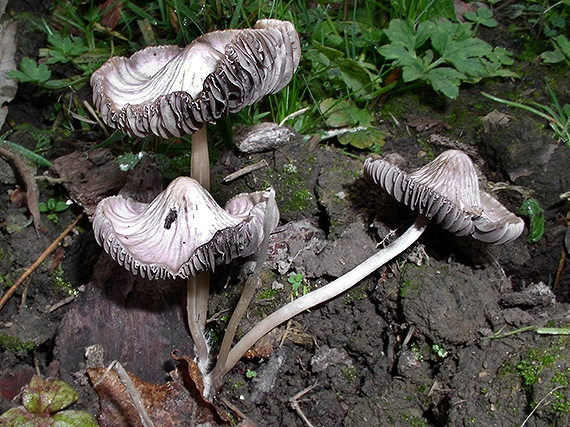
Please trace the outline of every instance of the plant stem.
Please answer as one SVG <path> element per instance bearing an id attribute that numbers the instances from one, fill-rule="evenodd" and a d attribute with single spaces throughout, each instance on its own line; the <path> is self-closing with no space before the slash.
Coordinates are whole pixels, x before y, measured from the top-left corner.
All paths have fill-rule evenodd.
<path id="1" fill-rule="evenodd" d="M 547 120 L 552 123 L 556 123 L 557 121 L 555 118 L 534 108 L 527 105 L 499 98 L 484 92 L 481 92 L 482 95 L 494 101 L 502 103 L 509 106 L 520 108 L 535 114 Z"/>
<path id="2" fill-rule="evenodd" d="M 302 312 L 335 297 L 344 292 L 405 250 L 419 238 L 427 226 L 429 221 L 424 215 L 419 215 L 413 225 L 401 236 L 387 247 L 381 250 L 341 277 L 326 285 L 303 296 L 287 304 L 261 321 L 250 330 L 230 351 L 224 366 L 216 366 L 211 375 L 212 390 L 216 389 L 224 375 L 236 364 L 250 347 L 262 337 L 276 327 Z"/>

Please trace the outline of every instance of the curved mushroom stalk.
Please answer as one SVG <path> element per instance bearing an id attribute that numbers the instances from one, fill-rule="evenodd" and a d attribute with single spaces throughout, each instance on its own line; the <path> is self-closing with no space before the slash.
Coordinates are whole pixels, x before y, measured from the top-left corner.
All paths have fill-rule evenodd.
<path id="1" fill-rule="evenodd" d="M 180 177 L 175 180 L 149 204 L 142 203 L 120 196 L 115 196 L 104 199 L 98 204 L 93 221 L 93 227 L 97 241 L 113 259 L 133 273 L 152 279 L 196 276 L 200 272 L 213 270 L 216 265 L 225 264 L 238 257 L 246 257 L 255 253 L 267 234 L 275 228 L 279 220 L 279 214 L 272 213 L 269 220 L 264 219 L 269 200 L 273 200 L 273 190 L 241 194 L 232 198 L 223 209 L 216 203 L 210 194 L 191 178 Z M 209 287 L 197 281 L 194 290 L 190 289 L 188 300 L 188 324 L 195 343 L 200 364 L 205 370 L 208 363 L 209 350 L 204 333 Z"/>
<path id="2" fill-rule="evenodd" d="M 250 330 L 234 347 L 223 364 L 217 364 L 208 379 L 213 391 L 220 383 L 222 378 L 254 343 L 274 328 L 300 313 L 339 295 L 350 288 L 409 247 L 420 237 L 431 219 L 447 230 L 460 236 L 470 235 L 477 239 L 487 243 L 500 244 L 509 242 L 519 237 L 524 228 L 524 222 L 505 208 L 491 196 L 480 191 L 475 167 L 469 157 L 461 151 L 450 150 L 443 153 L 427 165 L 411 174 L 407 174 L 392 164 L 382 159 L 367 159 L 364 166 L 364 174 L 367 180 L 379 186 L 398 200 L 419 213 L 415 223 L 401 236 L 384 249 L 375 254 L 349 272 L 330 283 L 295 300 L 265 318 Z"/>
<path id="3" fill-rule="evenodd" d="M 211 384 L 210 393 L 217 389 L 221 384 L 223 378 L 243 356 L 259 339 L 276 327 L 304 311 L 329 300 L 348 290 L 369 275 L 401 253 L 416 241 L 424 231 L 429 221 L 423 215 L 419 215 L 415 222 L 406 232 L 390 245 L 375 254 L 341 277 L 322 287 L 294 300 L 266 317 L 252 328 L 231 350 L 223 363 L 218 363 L 204 382 Z"/>

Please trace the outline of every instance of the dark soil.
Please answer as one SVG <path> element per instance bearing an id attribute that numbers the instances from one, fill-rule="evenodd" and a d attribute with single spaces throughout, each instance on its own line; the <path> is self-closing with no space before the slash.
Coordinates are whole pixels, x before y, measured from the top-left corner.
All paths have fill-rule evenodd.
<path id="1" fill-rule="evenodd" d="M 545 235 L 536 243 L 528 243 L 525 232 L 517 241 L 501 246 L 487 246 L 468 238 L 458 238 L 431 225 L 416 245 L 342 296 L 300 315 L 274 333 L 228 374 L 218 400 L 226 399 L 250 419 L 262 426 L 305 426 L 301 413 L 315 426 L 570 426 L 570 341 L 563 335 L 544 335 L 525 327 L 567 327 L 570 304 L 570 268 L 565 260 L 568 231 L 567 208 L 559 196 L 570 189 L 570 148 L 555 140 L 545 121 L 521 110 L 506 108 L 480 95 L 481 90 L 502 96 L 534 93 L 536 102 L 550 103 L 543 84 L 545 76 L 554 82 L 561 104 L 569 103 L 567 69 L 520 61 L 520 79 L 493 81 L 462 89 L 456 102 L 424 90 L 393 97 L 376 112 L 388 134 L 382 154 L 398 153 L 407 171 L 422 165 L 447 148 L 465 149 L 480 168 L 488 188 L 515 213 L 527 194 L 535 197 L 546 213 Z M 0 311 L 0 413 L 20 402 L 12 400 L 37 369 L 45 376 L 59 376 L 82 393 L 75 407 L 97 413 L 100 403 L 85 374 L 84 350 L 88 345 L 103 344 L 107 363 L 115 360 L 147 382 L 164 383 L 175 362 L 170 355 L 174 349 L 191 356 L 192 346 L 184 325 L 182 281 L 150 282 L 134 277 L 114 263 L 96 244 L 87 217 Z M 365 182 L 361 175 L 365 152 L 352 151 L 330 139 L 314 147 L 302 136 L 280 148 L 264 154 L 243 154 L 234 149 L 222 152 L 213 170 L 212 194 L 222 204 L 237 193 L 274 186 L 281 215 L 280 225 L 272 237 L 263 280 L 240 333 L 291 299 L 293 293 L 288 277 L 291 272 L 303 274 L 305 286 L 313 290 L 344 274 L 375 251 L 392 231 L 400 233 L 414 221 L 414 214 Z M 5 162 L 0 194 L 0 274 L 11 284 L 83 209 L 90 215 L 98 199 L 117 192 L 126 182 L 148 196 L 161 185 L 157 168 L 150 157 L 144 171 L 127 174 L 117 171 L 112 151 L 89 152 L 104 136 L 87 131 L 58 141 L 52 156 L 57 174 L 73 178 L 65 184 L 41 184 L 40 200 L 61 196 L 83 201 L 83 208 L 76 205 L 58 215 L 57 225 L 44 218 L 40 235 L 30 225 L 27 207 L 11 202 L 9 194 L 20 182 Z M 235 304 L 251 259 L 215 272 L 209 316 L 215 336 L 223 334 L 225 311 Z M 52 103 L 23 84 L 17 98 L 9 105 L 11 119 L 45 127 L 36 106 Z M 508 22 L 485 35 L 519 55 L 526 45 L 503 30 Z M 63 267 L 63 278 L 81 292 L 76 299 L 54 310 L 49 309 L 68 296 L 56 282 L 58 264 Z M 264 159 L 269 166 L 224 184 L 223 176 Z M 508 114 L 509 123 L 484 126 L 483 117 L 495 109 Z M 406 122 L 447 122 L 451 129 L 438 127 L 419 133 Z M 29 136 L 15 134 L 16 142 L 33 147 Z M 304 390 L 296 412 L 293 397 Z"/>

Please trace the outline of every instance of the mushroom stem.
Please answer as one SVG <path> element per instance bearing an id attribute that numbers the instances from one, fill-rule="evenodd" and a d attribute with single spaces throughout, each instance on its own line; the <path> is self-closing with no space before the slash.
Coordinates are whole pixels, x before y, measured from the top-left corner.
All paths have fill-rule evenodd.
<path id="1" fill-rule="evenodd" d="M 209 347 L 205 335 L 205 329 L 207 314 L 210 279 L 210 271 L 203 271 L 194 276 L 190 276 L 187 281 L 187 319 L 189 330 L 195 346 L 195 356 L 201 371 L 205 372 L 209 359 Z"/>
<path id="2" fill-rule="evenodd" d="M 192 135 L 191 169 L 191 177 L 197 181 L 202 187 L 208 191 L 210 190 L 210 179 L 209 156 L 208 146 L 207 127 L 205 123 L 203 126 Z"/>
<path id="3" fill-rule="evenodd" d="M 223 366 L 217 365 L 210 374 L 209 382 L 212 386 L 211 390 L 216 390 L 225 374 L 236 364 L 252 345 L 269 332 L 276 327 L 302 312 L 337 296 L 350 288 L 401 253 L 414 243 L 423 233 L 429 222 L 427 218 L 420 214 L 410 228 L 402 235 L 388 246 L 375 254 L 344 275 L 330 283 L 299 298 L 287 304 L 258 323 L 232 348 Z"/>
<path id="4" fill-rule="evenodd" d="M 278 220 L 279 216 L 279 212 L 275 200 L 275 193 L 271 189 L 268 199 L 263 225 L 264 237 L 258 249 L 258 256 L 253 275 L 246 282 L 240 298 L 236 307 L 228 323 L 222 342 L 215 367 L 212 372 L 204 382 L 204 390 L 205 394 L 210 393 L 212 384 L 216 385 L 216 382 L 212 383 L 212 379 L 221 379 L 227 371 L 221 374 L 217 373 L 227 365 L 227 359 L 230 353 L 232 343 L 240 323 L 254 295 L 255 291 L 261 280 L 260 277 L 263 265 L 266 260 L 271 232 Z"/>
<path id="5" fill-rule="evenodd" d="M 210 271 L 199 271 L 195 277 L 188 278 L 187 289 L 187 319 L 190 332 L 195 345 L 196 357 L 201 371 L 204 375 L 208 367 L 209 359 L 209 347 L 205 335 L 205 328 L 207 315 L 210 281 Z M 210 187 L 210 173 L 207 128 L 205 124 L 192 135 L 191 168 L 191 177 L 197 181 L 205 190 L 209 191 Z"/>

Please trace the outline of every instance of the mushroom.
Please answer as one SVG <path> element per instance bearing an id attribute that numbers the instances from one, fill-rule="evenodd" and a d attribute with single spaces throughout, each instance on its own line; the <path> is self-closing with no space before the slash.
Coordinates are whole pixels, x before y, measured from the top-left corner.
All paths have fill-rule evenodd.
<path id="1" fill-rule="evenodd" d="M 338 279 L 289 303 L 265 318 L 251 329 L 230 351 L 224 364 L 217 364 L 211 374 L 210 382 L 216 385 L 254 343 L 274 328 L 302 312 L 326 301 L 344 292 L 412 245 L 421 235 L 431 219 L 450 232 L 462 236 L 470 235 L 486 243 L 501 244 L 516 240 L 524 229 L 524 222 L 509 211 L 490 195 L 479 190 L 477 172 L 470 158 L 463 152 L 456 150 L 450 150 L 443 153 L 431 162 L 413 173 L 407 174 L 392 164 L 382 159 L 368 158 L 364 165 L 364 175 L 368 181 L 382 188 L 401 202 L 418 211 L 419 215 L 413 225 L 396 240 Z"/>
<path id="2" fill-rule="evenodd" d="M 192 176 L 199 181 L 204 188 L 209 189 L 209 165 L 205 124 L 214 122 L 229 113 L 234 113 L 270 94 L 276 93 L 288 84 L 298 66 L 300 58 L 300 44 L 297 32 L 290 22 L 271 19 L 257 21 L 253 29 L 215 31 L 199 37 L 184 48 L 176 46 L 151 46 L 135 53 L 130 58 L 114 57 L 93 73 L 91 79 L 94 103 L 99 110 L 104 122 L 134 136 L 143 136 L 154 134 L 165 138 L 187 134 L 194 134 L 192 144 Z"/>
<path id="3" fill-rule="evenodd" d="M 176 46 L 150 46 L 128 57 L 113 57 L 92 74 L 91 81 L 94 103 L 100 112 L 104 122 L 130 135 L 143 136 L 154 134 L 165 138 L 192 133 L 191 176 L 207 191 L 210 187 L 209 157 L 206 125 L 230 113 L 234 113 L 270 94 L 276 93 L 288 84 L 300 61 L 300 41 L 293 24 L 287 21 L 267 19 L 258 21 L 252 29 L 216 31 L 200 36 L 184 48 Z M 201 271 L 188 277 L 188 321 L 190 326 L 196 322 L 201 325 L 202 333 L 195 335 L 191 328 L 197 349 L 197 358 L 206 364 L 208 351 L 204 334 L 209 286 L 209 271 Z M 155 265 L 145 271 L 169 271 Z"/>
<path id="4" fill-rule="evenodd" d="M 249 256 L 255 252 L 264 237 L 263 222 L 270 190 L 238 195 L 232 198 L 223 209 L 215 202 L 211 195 L 192 178 L 178 177 L 148 205 L 119 195 L 103 199 L 97 206 L 93 226 L 97 241 L 118 263 L 133 273 L 152 279 L 159 279 L 179 277 L 186 278 L 204 270 L 212 270 L 217 265 L 229 263 L 233 258 Z M 272 229 L 276 226 L 276 222 L 271 225 Z"/>
<path id="5" fill-rule="evenodd" d="M 240 194 L 230 199 L 223 209 L 217 204 L 209 193 L 193 179 L 188 177 L 178 177 L 150 203 L 141 203 L 121 195 L 105 198 L 98 204 L 93 221 L 93 229 L 98 243 L 121 265 L 133 273 L 152 279 L 171 277 L 193 278 L 199 271 L 212 270 L 219 264 L 228 263 L 234 258 L 252 255 L 267 238 L 269 234 L 277 225 L 279 218 L 278 210 L 274 209 L 274 193 L 272 189 L 260 192 Z M 205 370 L 208 362 L 209 349 L 204 334 L 208 297 L 207 287 L 205 295 L 198 292 L 202 288 L 189 289 L 187 297 L 188 325 L 193 338 L 200 367 Z"/>

